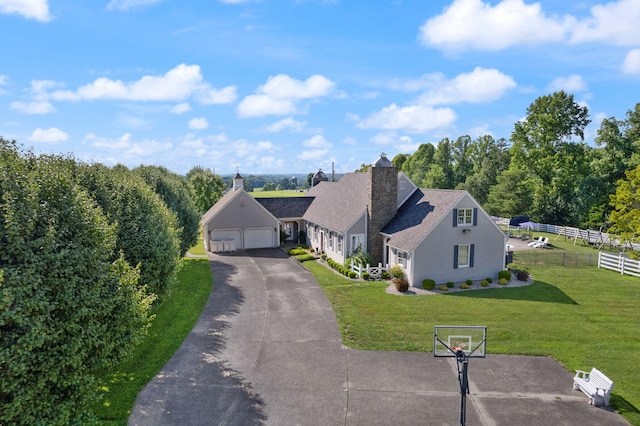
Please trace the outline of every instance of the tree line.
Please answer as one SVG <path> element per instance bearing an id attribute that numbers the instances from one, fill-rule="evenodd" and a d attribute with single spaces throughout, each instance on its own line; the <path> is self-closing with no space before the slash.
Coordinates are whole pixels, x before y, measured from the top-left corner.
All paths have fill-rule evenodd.
<path id="1" fill-rule="evenodd" d="M 585 127 L 590 123 L 588 107 L 575 101 L 574 96 L 562 90 L 536 99 L 528 108 L 526 117 L 515 124 L 509 139 L 497 138 L 487 135 L 473 139 L 468 136 L 461 136 L 455 140 L 443 139 L 436 144 L 427 143 L 420 145 L 415 153 L 396 155 L 391 162 L 420 187 L 467 190 L 484 208 L 489 214 L 502 217 L 526 215 L 536 222 L 614 231 L 633 237 L 640 229 L 625 228 L 617 211 L 632 202 L 619 199 L 624 195 L 618 193 L 623 181 L 629 183 L 640 171 L 640 103 L 626 113 L 623 119 L 611 117 L 602 121 L 593 147 L 584 142 Z M 632 193 L 634 186 L 627 186 L 627 192 Z"/>
<path id="2" fill-rule="evenodd" d="M 0 424 L 84 424 L 92 421 L 91 403 L 97 396 L 96 371 L 115 364 L 127 357 L 144 336 L 153 318 L 152 309 L 170 292 L 184 253 L 198 241 L 200 216 L 219 199 L 225 186 L 220 177 L 201 167 L 193 168 L 185 178 L 162 167 L 143 166 L 130 170 L 123 166 L 107 167 L 98 163 L 83 163 L 70 156 L 36 154 L 0 137 Z"/>

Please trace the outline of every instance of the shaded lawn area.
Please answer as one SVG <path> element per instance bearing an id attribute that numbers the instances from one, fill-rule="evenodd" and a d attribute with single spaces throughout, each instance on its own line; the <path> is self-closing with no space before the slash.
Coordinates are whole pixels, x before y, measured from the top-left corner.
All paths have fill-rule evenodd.
<path id="1" fill-rule="evenodd" d="M 103 399 L 93 408 L 101 424 L 126 425 L 130 413 L 138 394 L 144 387 L 160 370 L 180 346 L 197 321 L 211 293 L 213 282 L 209 259 L 184 259 L 182 268 L 178 274 L 177 280 L 169 295 L 160 306 L 154 309 L 155 318 L 144 341 L 135 349 L 132 358 L 101 374 Z"/>
<path id="2" fill-rule="evenodd" d="M 315 275 L 334 308 L 345 344 L 356 349 L 407 351 L 433 351 L 433 325 L 487 325 L 487 353 L 550 356 L 562 363 L 573 375 L 574 369 L 589 370 L 594 366 L 606 374 L 615 382 L 611 405 L 634 425 L 640 425 L 640 348 L 640 279 L 597 268 L 527 267 L 536 279 L 534 284 L 524 287 L 477 290 L 425 296 L 398 296 L 385 293 L 386 282 L 377 281 L 371 282 L 354 281 L 340 277 L 317 262 L 304 262 L 305 266 Z"/>

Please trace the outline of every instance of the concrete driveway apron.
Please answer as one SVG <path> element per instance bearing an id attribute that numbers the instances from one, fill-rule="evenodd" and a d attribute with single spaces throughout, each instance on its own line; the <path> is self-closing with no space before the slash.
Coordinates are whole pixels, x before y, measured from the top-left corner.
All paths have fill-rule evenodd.
<path id="1" fill-rule="evenodd" d="M 277 248 L 210 256 L 214 280 L 214 288 L 201 317 L 181 347 L 155 378 L 140 392 L 129 419 L 131 425 L 458 425 L 460 399 L 455 362 L 450 359 L 434 358 L 432 353 L 368 351 L 352 350 L 342 345 L 335 315 L 322 290 L 309 272 Z M 486 359 L 472 359 L 469 364 L 470 394 L 467 398 L 467 425 L 628 425 L 619 415 L 605 409 L 588 406 L 586 396 L 571 389 L 571 375 L 551 358 L 489 355 Z"/>

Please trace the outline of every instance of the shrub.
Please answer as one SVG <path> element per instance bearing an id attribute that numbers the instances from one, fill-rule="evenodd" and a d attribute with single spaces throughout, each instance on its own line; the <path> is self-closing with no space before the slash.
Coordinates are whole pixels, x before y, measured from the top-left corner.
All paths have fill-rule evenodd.
<path id="1" fill-rule="evenodd" d="M 349 271 L 348 273 L 348 277 L 352 279 L 356 278 L 357 277 L 357 273 L 354 271 Z"/>
<path id="2" fill-rule="evenodd" d="M 492 279 L 491 277 L 487 277 L 485 280 L 488 282 L 486 283 L 492 283 Z"/>
<path id="3" fill-rule="evenodd" d="M 299 262 L 303 262 L 313 260 L 315 260 L 315 258 L 313 255 L 306 253 L 304 254 L 302 254 L 295 256 L 295 259 Z"/>
<path id="4" fill-rule="evenodd" d="M 445 285 L 441 285 L 437 288 L 441 291 L 448 291 L 448 287 Z"/>
<path id="5" fill-rule="evenodd" d="M 424 279 L 422 282 L 423 289 L 428 290 L 433 290 L 435 287 L 435 281 L 431 279 Z"/>
<path id="6" fill-rule="evenodd" d="M 372 255 L 366 252 L 359 251 L 354 253 L 348 257 L 346 262 L 349 264 L 354 263 L 359 266 L 363 266 L 364 268 L 367 264 L 374 265 L 375 263 Z"/>
<path id="7" fill-rule="evenodd" d="M 474 283 L 473 282 L 471 279 L 467 279 L 466 282 L 467 285 L 470 286 Z"/>
<path id="8" fill-rule="evenodd" d="M 526 281 L 529 277 L 529 272 L 525 269 L 519 269 L 515 272 L 516 274 L 516 278 L 521 281 Z"/>
<path id="9" fill-rule="evenodd" d="M 503 285 L 508 285 L 509 281 L 507 279 L 503 278 L 499 278 L 498 283 L 498 284 Z"/>
<path id="10" fill-rule="evenodd" d="M 386 280 L 390 278 L 390 276 L 389 272 L 385 271 L 384 270 L 381 274 L 381 278 Z"/>
<path id="11" fill-rule="evenodd" d="M 450 281 L 446 283 L 446 286 L 449 288 L 454 288 L 455 286 L 456 285 L 452 282 Z"/>
<path id="12" fill-rule="evenodd" d="M 287 254 L 291 256 L 295 256 L 305 254 L 307 254 L 307 250 L 303 248 L 299 247 L 295 247 L 297 248 L 292 248 L 287 251 Z"/>
<path id="13" fill-rule="evenodd" d="M 321 259 L 325 261 L 327 261 L 327 256 L 324 252 L 322 255 L 321 253 Z"/>
<path id="14" fill-rule="evenodd" d="M 367 272 L 363 272 L 362 275 L 362 279 L 365 280 L 369 280 L 370 276 L 371 275 Z"/>
<path id="15" fill-rule="evenodd" d="M 393 265 L 389 270 L 389 272 L 392 278 L 400 279 L 404 279 L 404 272 L 403 268 L 399 265 Z"/>
<path id="16" fill-rule="evenodd" d="M 404 292 L 408 291 L 409 287 L 409 284 L 407 280 L 403 278 L 398 279 L 394 280 L 394 282 L 396 289 L 400 292 Z"/>
<path id="17" fill-rule="evenodd" d="M 460 286 L 461 289 L 469 289 L 470 287 L 470 285 L 466 283 L 462 283 Z"/>
<path id="18" fill-rule="evenodd" d="M 505 278 L 508 282 L 511 278 L 511 272 L 508 270 L 503 270 L 498 273 L 498 278 L 501 279 Z"/>
<path id="19" fill-rule="evenodd" d="M 483 287 L 487 287 L 489 286 L 489 282 L 488 279 L 487 279 L 480 281 L 480 285 Z"/>

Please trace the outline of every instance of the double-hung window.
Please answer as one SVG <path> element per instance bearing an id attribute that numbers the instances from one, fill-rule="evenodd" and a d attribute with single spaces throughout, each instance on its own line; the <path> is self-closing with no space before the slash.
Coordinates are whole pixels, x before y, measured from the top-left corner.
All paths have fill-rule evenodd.
<path id="1" fill-rule="evenodd" d="M 467 245 L 454 245 L 454 268 L 462 268 L 473 267 L 474 261 L 474 244 Z"/>
<path id="2" fill-rule="evenodd" d="M 475 209 L 469 208 L 465 208 L 463 209 L 458 209 L 457 214 L 457 225 L 460 226 L 465 226 L 472 225 L 473 223 L 473 210 Z"/>

